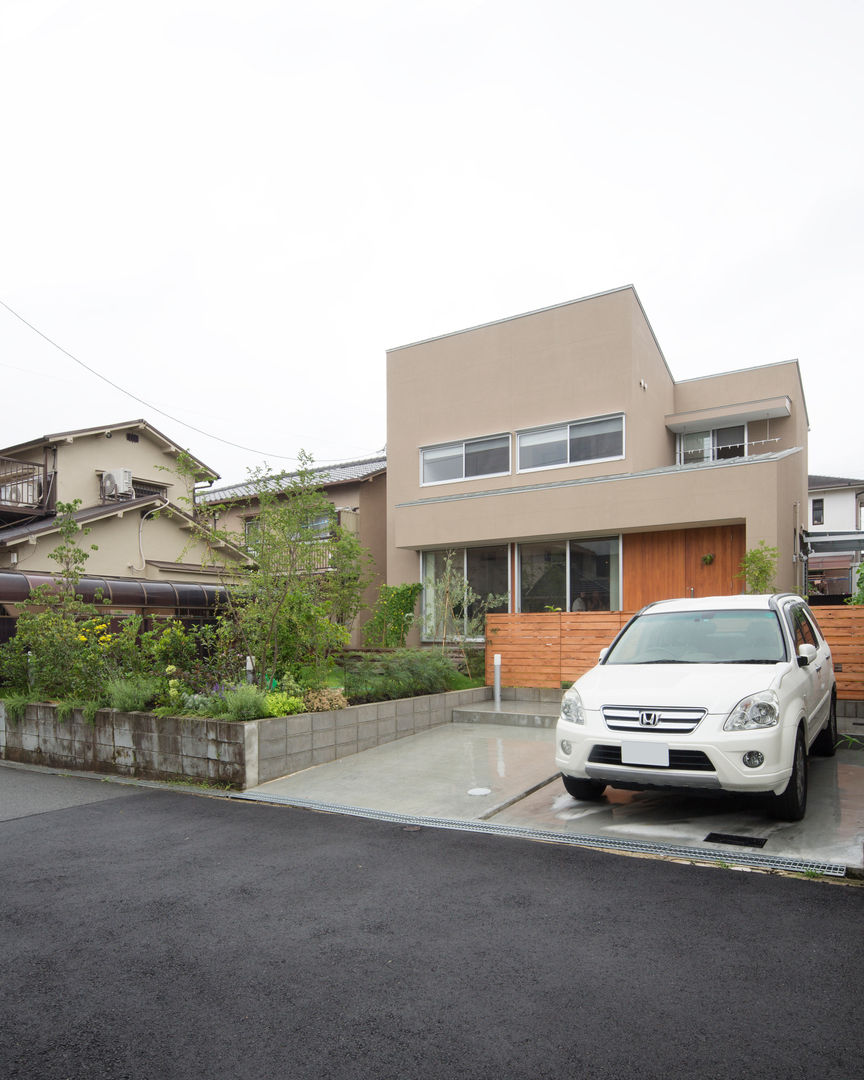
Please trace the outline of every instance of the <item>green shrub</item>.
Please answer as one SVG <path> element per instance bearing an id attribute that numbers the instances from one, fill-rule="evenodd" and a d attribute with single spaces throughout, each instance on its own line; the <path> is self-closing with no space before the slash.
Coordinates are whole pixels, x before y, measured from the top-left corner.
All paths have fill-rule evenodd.
<path id="1" fill-rule="evenodd" d="M 423 587 L 421 583 L 410 583 L 396 586 L 381 585 L 376 603 L 371 617 L 363 627 L 364 641 L 367 646 L 390 647 L 404 647 L 407 634 L 414 621 L 414 612 Z"/>
<path id="2" fill-rule="evenodd" d="M 348 707 L 349 702 L 341 690 L 327 688 L 308 690 L 304 695 L 305 709 L 310 712 L 321 712 L 342 709 Z"/>
<path id="3" fill-rule="evenodd" d="M 283 692 L 273 692 L 266 694 L 265 700 L 266 716 L 271 717 L 281 717 L 303 712 L 306 708 L 303 698 Z"/>
<path id="4" fill-rule="evenodd" d="M 226 690 L 224 695 L 227 718 L 234 721 L 241 721 L 261 718 L 267 715 L 266 704 L 266 694 L 257 687 L 251 684 L 245 684 Z"/>
<path id="5" fill-rule="evenodd" d="M 7 720 L 13 723 L 17 723 L 24 719 L 26 708 L 34 699 L 30 694 L 26 693 L 8 692 L 4 691 L 0 697 L 5 707 Z"/>
<path id="6" fill-rule="evenodd" d="M 146 709 L 154 703 L 159 693 L 162 680 L 156 676 L 138 676 L 130 678 L 115 678 L 108 681 L 105 688 L 108 705 L 112 708 L 125 712 L 141 711 Z"/>
<path id="7" fill-rule="evenodd" d="M 463 681 L 452 661 L 437 651 L 418 649 L 403 649 L 392 653 L 358 658 L 345 672 L 345 693 L 352 704 L 439 693 L 452 689 Z"/>

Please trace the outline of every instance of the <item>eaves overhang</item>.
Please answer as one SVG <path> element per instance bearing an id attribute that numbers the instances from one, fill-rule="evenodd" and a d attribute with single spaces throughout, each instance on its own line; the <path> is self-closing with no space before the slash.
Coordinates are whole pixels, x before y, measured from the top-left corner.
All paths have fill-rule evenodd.
<path id="1" fill-rule="evenodd" d="M 810 532 L 804 534 L 804 541 L 811 554 L 842 553 L 859 552 L 864 551 L 864 531 L 850 531 L 846 532 L 814 533 Z"/>
<path id="2" fill-rule="evenodd" d="M 707 409 L 670 414 L 665 416 L 665 426 L 671 431 L 678 434 L 709 430 L 719 427 L 727 427 L 765 419 L 785 418 L 791 416 L 791 401 L 787 395 L 741 403 L 734 403 Z"/>

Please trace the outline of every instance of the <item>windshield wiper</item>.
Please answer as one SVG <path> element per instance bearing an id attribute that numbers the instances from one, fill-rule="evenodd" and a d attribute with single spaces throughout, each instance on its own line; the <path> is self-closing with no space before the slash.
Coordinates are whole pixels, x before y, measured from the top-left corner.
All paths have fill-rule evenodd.
<path id="1" fill-rule="evenodd" d="M 756 664 L 761 665 L 774 664 L 782 662 L 782 660 L 774 659 L 749 659 L 724 660 L 722 661 L 714 661 L 715 663 L 730 664 L 737 664 L 742 665 L 747 664 L 751 665 Z"/>
<path id="2" fill-rule="evenodd" d="M 646 665 L 657 664 L 685 664 L 700 663 L 700 661 L 672 658 L 666 658 L 648 661 L 633 661 L 634 663 L 638 663 Z"/>

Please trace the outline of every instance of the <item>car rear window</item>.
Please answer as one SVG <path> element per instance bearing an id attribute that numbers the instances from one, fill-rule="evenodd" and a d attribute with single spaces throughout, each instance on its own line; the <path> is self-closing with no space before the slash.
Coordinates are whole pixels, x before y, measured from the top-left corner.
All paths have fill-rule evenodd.
<path id="1" fill-rule="evenodd" d="M 642 614 L 630 624 L 604 659 L 607 664 L 690 663 L 753 663 L 776 663 L 786 660 L 786 650 L 778 619 L 772 610 L 722 610 L 718 611 L 659 612 Z"/>

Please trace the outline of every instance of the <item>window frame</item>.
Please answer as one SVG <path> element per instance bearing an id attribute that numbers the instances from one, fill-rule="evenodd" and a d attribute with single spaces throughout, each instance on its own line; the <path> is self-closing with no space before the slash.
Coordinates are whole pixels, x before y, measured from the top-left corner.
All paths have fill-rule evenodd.
<path id="1" fill-rule="evenodd" d="M 749 427 L 748 422 L 741 424 L 730 424 L 686 432 L 679 432 L 676 436 L 676 464 L 680 466 L 713 464 L 724 461 L 738 461 L 748 456 L 749 444 Z M 718 432 L 740 427 L 744 429 L 742 442 L 728 445 L 742 445 L 743 449 L 742 455 L 734 457 L 719 457 L 717 453 L 717 438 Z M 707 444 L 708 456 L 696 461 L 685 461 L 684 440 L 689 436 L 699 436 L 703 436 L 703 453 Z"/>
<path id="2" fill-rule="evenodd" d="M 512 438 L 510 432 L 500 432 L 496 434 L 423 446 L 419 448 L 419 478 L 421 487 L 426 487 L 454 483 L 459 483 L 484 478 L 510 475 L 512 471 Z M 490 443 L 497 440 L 506 440 L 507 458 L 507 466 L 506 470 L 466 475 L 466 449 L 484 443 Z M 430 451 L 441 451 L 449 448 L 459 448 L 461 452 L 461 475 L 438 480 L 426 480 L 424 476 L 425 454 Z"/>
<path id="3" fill-rule="evenodd" d="M 572 535 L 565 538 L 529 540 L 515 542 L 514 563 L 515 579 L 513 583 L 512 604 L 513 611 L 520 614 L 527 613 L 523 607 L 523 575 L 522 554 L 523 548 L 559 543 L 563 543 L 564 600 L 569 607 L 561 606 L 560 611 L 572 611 L 573 595 L 571 544 L 580 545 L 598 541 L 615 542 L 618 550 L 614 553 L 615 569 L 614 585 L 611 573 L 609 583 L 610 607 L 596 610 L 615 612 L 623 610 L 621 605 L 623 590 L 623 541 L 621 533 L 611 533 L 598 535 Z M 618 606 L 612 607 L 611 600 L 614 595 Z"/>
<path id="4" fill-rule="evenodd" d="M 824 497 L 814 497 L 811 501 L 811 525 L 817 525 L 824 526 Z M 817 518 L 817 511 L 818 513 L 818 521 Z"/>
<path id="5" fill-rule="evenodd" d="M 513 611 L 513 543 L 509 541 L 496 544 L 472 545 L 450 548 L 437 548 L 423 549 L 419 551 L 419 579 L 423 587 L 420 599 L 420 613 L 419 624 L 421 641 L 425 643 L 441 642 L 441 638 L 428 633 L 428 599 L 426 586 L 428 577 L 427 572 L 427 559 L 434 559 L 437 554 L 449 551 L 461 553 L 462 572 L 466 580 L 470 581 L 468 574 L 468 553 L 500 548 L 504 550 L 507 570 L 507 613 Z M 482 642 L 484 637 L 472 638 L 464 636 L 463 641 L 474 643 Z M 463 625 L 463 635 L 467 626 L 467 612 Z"/>
<path id="6" fill-rule="evenodd" d="M 621 460 L 626 457 L 626 415 L 621 411 L 524 429 L 516 431 L 516 473 L 531 473 L 550 469 L 571 468 L 608 461 Z M 571 460 L 571 447 L 573 440 L 573 429 L 608 420 L 620 420 L 621 453 L 617 454 Z M 567 461 L 523 467 L 521 460 L 522 437 L 557 431 L 562 431 L 566 450 Z"/>

